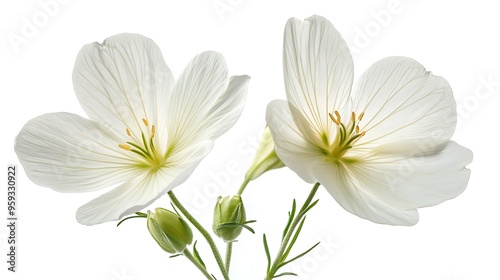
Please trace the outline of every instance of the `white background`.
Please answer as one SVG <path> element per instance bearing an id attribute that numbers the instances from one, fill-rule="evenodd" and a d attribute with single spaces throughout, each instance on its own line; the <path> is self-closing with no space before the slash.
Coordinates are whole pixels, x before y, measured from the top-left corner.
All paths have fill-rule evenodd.
<path id="1" fill-rule="evenodd" d="M 1 160 L 3 170 L 9 164 L 20 164 L 13 150 L 15 136 L 29 119 L 48 112 L 66 111 L 85 115 L 73 93 L 71 77 L 75 56 L 83 45 L 122 32 L 141 33 L 151 38 L 159 45 L 172 72 L 178 76 L 192 56 L 205 50 L 215 50 L 225 54 L 231 75 L 247 74 L 252 77 L 246 108 L 236 126 L 217 141 L 214 148 L 187 182 L 175 190 L 179 198 L 209 229 L 213 204 L 217 195 L 234 193 L 241 182 L 260 130 L 264 125 L 265 108 L 268 102 L 285 96 L 282 78 L 282 36 L 285 23 L 289 17 L 305 18 L 313 14 L 323 15 L 332 22 L 352 48 L 356 77 L 375 61 L 387 56 L 399 55 L 412 57 L 436 74 L 445 77 L 453 88 L 459 109 L 459 124 L 453 139 L 474 151 L 474 160 L 470 167 L 472 173 L 467 190 L 457 198 L 434 207 L 420 210 L 420 222 L 414 227 L 393 227 L 374 224 L 347 213 L 322 188 L 317 195 L 321 202 L 310 213 L 295 253 L 319 241 L 323 241 L 316 251 L 289 268 L 303 279 L 465 280 L 480 279 L 500 279 L 498 264 L 500 260 L 500 191 L 498 179 L 498 108 L 500 104 L 500 18 L 494 1 L 462 1 L 421 1 L 401 0 L 353 1 L 278 1 L 228 0 L 180 1 L 60 1 L 47 12 L 42 6 L 50 0 L 27 1 L 4 1 L 0 4 L 1 48 L 0 52 Z M 28 180 L 22 167 L 18 166 L 18 273 L 7 272 L 6 255 L 7 229 L 3 221 L 0 230 L 0 279 L 81 279 L 114 280 L 169 279 L 204 279 L 185 258 L 170 259 L 149 236 L 144 220 L 130 220 L 117 229 L 114 222 L 90 227 L 79 225 L 74 217 L 77 208 L 99 194 L 62 194 L 36 185 Z M 266 174 L 250 184 L 244 196 L 249 218 L 259 220 L 254 226 L 257 234 L 244 233 L 235 247 L 231 276 L 235 279 L 262 279 L 265 271 L 265 258 L 261 243 L 262 233 L 267 232 L 272 252 L 276 252 L 281 232 L 292 198 L 303 201 L 310 187 L 289 170 L 283 169 Z M 201 239 L 199 246 L 210 271 L 222 279 Z M 6 213 L 6 188 L 0 192 L 1 213 Z M 147 209 L 169 205 L 168 197 L 163 197 Z M 22 35 L 28 21 L 36 25 L 29 34 Z M 15 45 L 11 39 L 16 36 L 24 38 Z"/>

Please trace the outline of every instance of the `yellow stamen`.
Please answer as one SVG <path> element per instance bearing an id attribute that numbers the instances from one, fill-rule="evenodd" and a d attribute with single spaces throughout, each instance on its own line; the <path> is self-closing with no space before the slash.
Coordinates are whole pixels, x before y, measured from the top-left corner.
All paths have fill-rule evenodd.
<path id="1" fill-rule="evenodd" d="M 350 116 L 350 120 L 347 126 L 341 122 L 341 117 L 339 111 L 334 111 L 334 114 L 330 113 L 329 114 L 330 119 L 337 125 L 337 131 L 334 142 L 323 141 L 327 146 L 323 151 L 326 156 L 325 160 L 330 161 L 334 161 L 341 160 L 350 148 L 351 149 L 358 141 L 358 140 L 366 134 L 366 131 L 361 131 L 361 130 L 358 124 L 364 115 L 364 111 L 357 116 L 355 112 L 351 112 Z"/>
<path id="2" fill-rule="evenodd" d="M 117 146 L 123 149 L 128 151 L 132 149 L 131 148 L 130 145 L 124 144 L 120 144 Z"/>
<path id="3" fill-rule="evenodd" d="M 361 121 L 364 115 L 364 112 L 360 113 L 360 115 L 358 117 L 358 121 Z"/>
<path id="4" fill-rule="evenodd" d="M 124 141 L 122 144 L 118 144 L 119 148 L 132 153 L 129 154 L 134 157 L 133 159 L 137 161 L 137 165 L 148 169 L 152 172 L 157 170 L 165 166 L 168 155 L 168 152 L 165 154 L 155 148 L 155 141 L 153 139 L 156 133 L 156 126 L 152 123 L 150 128 L 147 118 L 142 118 L 142 121 L 147 128 L 141 127 L 140 131 L 134 131 L 134 135 L 131 129 L 127 128 L 125 130 L 129 138 L 128 141 Z"/>
<path id="5" fill-rule="evenodd" d="M 329 115 L 331 119 L 336 125 L 340 125 L 340 122 L 336 120 L 332 114 L 330 112 Z"/>
<path id="6" fill-rule="evenodd" d="M 337 118 L 337 120 L 340 124 L 341 120 L 341 117 L 339 112 L 337 111 L 335 111 L 335 114 Z"/>

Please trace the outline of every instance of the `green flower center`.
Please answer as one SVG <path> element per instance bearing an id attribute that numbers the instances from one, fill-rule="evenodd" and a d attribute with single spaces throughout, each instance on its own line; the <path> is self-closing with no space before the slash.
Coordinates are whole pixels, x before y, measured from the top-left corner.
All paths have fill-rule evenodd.
<path id="1" fill-rule="evenodd" d="M 138 155 L 143 161 L 137 165 L 142 168 L 146 168 L 153 172 L 156 171 L 165 165 L 166 161 L 167 155 L 163 155 L 156 149 L 153 141 L 156 131 L 155 125 L 151 125 L 151 130 L 147 120 L 143 118 L 142 120 L 146 128 L 147 135 L 141 130 L 141 137 L 136 137 L 127 127 L 126 132 L 128 136 L 133 141 L 128 141 L 122 144 L 117 145 L 120 148 L 132 152 Z"/>
<path id="2" fill-rule="evenodd" d="M 343 158 L 347 151 L 352 148 L 355 143 L 363 136 L 365 135 L 366 131 L 361 131 L 358 124 L 362 119 L 364 115 L 364 111 L 357 116 L 353 111 L 349 120 L 346 124 L 343 123 L 339 112 L 335 110 L 334 115 L 330 113 L 329 116 L 336 126 L 337 130 L 336 136 L 334 141 L 330 144 L 325 133 L 322 138 L 322 139 L 327 148 L 322 150 L 323 154 L 325 154 L 325 161 L 329 161 L 334 162 L 341 160 L 347 160 L 349 159 Z"/>

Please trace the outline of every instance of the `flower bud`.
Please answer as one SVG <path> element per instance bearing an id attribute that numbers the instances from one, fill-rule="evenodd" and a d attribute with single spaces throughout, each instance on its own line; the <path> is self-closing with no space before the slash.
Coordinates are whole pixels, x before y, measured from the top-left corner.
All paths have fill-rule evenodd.
<path id="1" fill-rule="evenodd" d="M 245 210 L 242 199 L 238 194 L 234 196 L 218 197 L 214 212 L 213 230 L 216 235 L 221 238 L 226 242 L 230 242 L 235 240 L 240 234 L 243 228 L 241 225 L 245 224 L 246 219 L 246 215 Z"/>
<path id="2" fill-rule="evenodd" d="M 162 208 L 156 208 L 154 213 L 148 210 L 147 223 L 148 229 L 152 236 L 162 249 L 171 254 L 183 252 L 187 245 L 191 244 L 193 239 L 193 235 L 189 226 L 180 216 L 173 212 Z"/>
<path id="3" fill-rule="evenodd" d="M 270 130 L 268 126 L 266 126 L 261 137 L 260 142 L 253 160 L 250 167 L 247 172 L 245 176 L 245 180 L 250 181 L 255 179 L 264 173 L 270 170 L 280 168 L 285 166 L 284 164 L 277 156 L 274 149 L 274 142 Z"/>

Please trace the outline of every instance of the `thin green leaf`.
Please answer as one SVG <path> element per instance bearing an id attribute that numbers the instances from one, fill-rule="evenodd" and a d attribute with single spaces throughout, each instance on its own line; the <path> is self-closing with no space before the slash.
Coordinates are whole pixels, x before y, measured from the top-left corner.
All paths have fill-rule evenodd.
<path id="1" fill-rule="evenodd" d="M 170 203 L 173 209 L 180 218 L 181 216 L 178 211 L 174 204 L 172 202 Z"/>
<path id="2" fill-rule="evenodd" d="M 125 218 L 118 222 L 117 227 L 121 225 L 124 221 L 134 218 L 147 218 L 147 214 L 140 212 L 138 212 L 134 213 L 138 216 L 130 216 Z"/>
<path id="3" fill-rule="evenodd" d="M 267 241 L 266 236 L 267 235 L 263 234 L 263 240 L 265 252 L 267 260 L 267 272 L 268 274 L 270 269 L 271 263 L 271 259 L 268 245 Z"/>
<path id="4" fill-rule="evenodd" d="M 300 258 L 308 253 L 312 250 L 321 243 L 319 242 L 317 242 L 317 243 L 307 250 L 293 258 L 283 263 L 282 266 L 284 266 Z"/>
<path id="5" fill-rule="evenodd" d="M 294 217 L 295 217 L 296 207 L 296 201 L 295 198 L 293 201 L 291 213 L 290 211 L 289 214 L 288 220 L 285 229 L 284 229 L 282 237 L 282 242 L 285 237 L 290 227 Z"/>
<path id="6" fill-rule="evenodd" d="M 226 222 L 228 223 L 224 223 L 217 226 L 217 229 L 225 228 L 226 227 L 239 226 L 244 228 L 248 230 L 254 234 L 255 234 L 255 231 L 250 227 L 244 224 L 234 223 Z"/>
<path id="7" fill-rule="evenodd" d="M 287 248 L 282 256 L 281 261 L 282 262 L 284 262 L 288 256 L 293 246 L 296 241 L 297 240 L 302 228 L 305 221 L 306 216 L 304 216 L 301 221 L 297 229 L 296 230 L 294 235 Z"/>
<path id="8" fill-rule="evenodd" d="M 199 254 L 198 250 L 196 248 L 197 241 L 196 240 L 193 246 L 193 252 L 195 260 L 199 262 L 202 267 L 206 269 L 205 263 L 203 261 L 200 255 Z"/>
<path id="9" fill-rule="evenodd" d="M 311 209 L 318 203 L 319 199 L 318 199 L 315 201 L 306 208 L 302 213 L 304 214 L 306 213 Z"/>
<path id="10" fill-rule="evenodd" d="M 299 276 L 295 273 L 291 272 L 283 272 L 285 273 L 281 273 L 275 276 L 273 276 L 273 279 L 276 278 L 284 276 Z"/>

